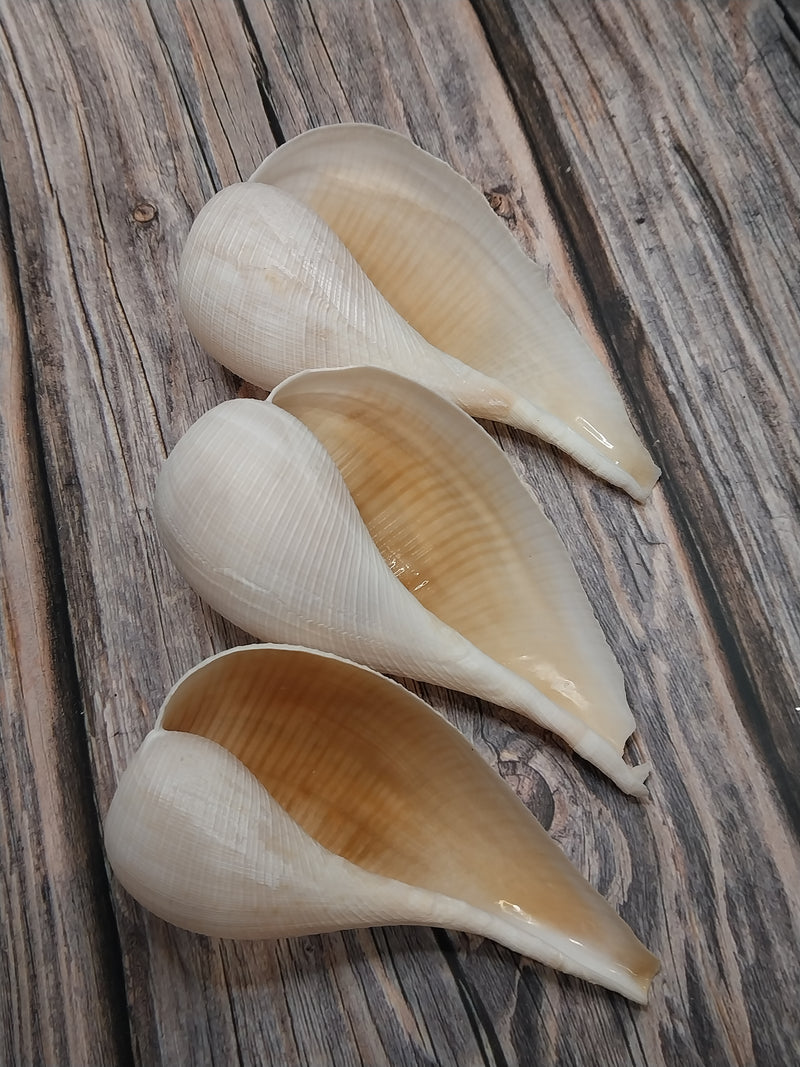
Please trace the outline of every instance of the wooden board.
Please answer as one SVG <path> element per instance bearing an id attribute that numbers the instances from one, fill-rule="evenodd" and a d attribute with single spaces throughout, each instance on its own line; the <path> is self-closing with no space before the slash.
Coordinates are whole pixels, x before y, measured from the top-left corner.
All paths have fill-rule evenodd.
<path id="1" fill-rule="evenodd" d="M 225 2 L 0 2 L 0 214 L 2 555 L 1 926 L 8 981 L 0 983 L 0 1061 L 14 1063 L 658 1064 L 793 1063 L 800 1054 L 794 978 L 800 919 L 800 807 L 794 783 L 800 771 L 800 574 L 798 402 L 800 37 L 794 4 L 667 5 L 648 0 L 516 0 Z M 650 802 L 634 803 L 546 737 L 509 715 L 459 695 L 417 686 L 489 758 L 588 877 L 664 962 L 646 1010 L 464 934 L 402 927 L 255 944 L 214 941 L 179 931 L 144 913 L 106 873 L 99 826 L 118 779 L 175 678 L 209 652 L 245 639 L 198 602 L 164 557 L 150 511 L 154 480 L 165 455 L 197 415 L 243 387 L 198 350 L 181 319 L 175 296 L 176 261 L 194 215 L 215 189 L 246 176 L 274 145 L 314 125 L 356 119 L 396 128 L 448 161 L 482 189 L 526 249 L 547 268 L 554 289 L 617 377 L 633 418 L 665 473 L 650 502 L 639 507 L 523 433 L 492 429 L 561 532 L 623 669 L 639 726 L 631 756 L 654 761 Z"/>

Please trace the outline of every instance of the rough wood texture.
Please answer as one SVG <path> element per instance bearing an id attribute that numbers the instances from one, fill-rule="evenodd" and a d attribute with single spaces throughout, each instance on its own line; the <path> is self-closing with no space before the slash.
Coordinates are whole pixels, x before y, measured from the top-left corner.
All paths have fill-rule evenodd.
<path id="1" fill-rule="evenodd" d="M 5 192 L 0 214 L 2 550 L 2 951 L 9 980 L 0 984 L 0 1057 L 4 1062 L 588 1064 L 792 1063 L 800 1057 L 800 1032 L 794 994 L 800 915 L 800 742 L 800 532 L 798 528 L 798 361 L 800 39 L 796 6 L 761 0 L 732 4 L 521 0 L 326 2 L 143 0 L 131 3 L 0 2 L 0 158 Z M 640 508 L 532 439 L 503 429 L 494 431 L 561 531 L 625 673 L 639 726 L 632 749 L 655 763 L 651 802 L 637 805 L 523 722 L 454 694 L 425 691 L 511 783 L 566 851 L 665 963 L 647 1010 L 537 966 L 498 947 L 444 931 L 388 929 L 255 945 L 217 942 L 180 932 L 145 914 L 105 875 L 98 819 L 172 681 L 199 658 L 240 638 L 196 601 L 169 566 L 155 536 L 149 502 L 160 461 L 193 419 L 239 387 L 194 346 L 179 316 L 174 291 L 177 257 L 193 216 L 215 188 L 247 175 L 275 143 L 315 124 L 356 118 L 403 130 L 475 181 L 540 263 L 581 328 L 617 373 L 634 418 L 666 473 L 651 502 Z"/>

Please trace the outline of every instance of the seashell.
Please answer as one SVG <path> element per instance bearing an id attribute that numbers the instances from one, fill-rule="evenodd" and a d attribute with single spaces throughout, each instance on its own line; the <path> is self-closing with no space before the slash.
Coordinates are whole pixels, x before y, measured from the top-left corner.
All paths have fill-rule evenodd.
<path id="1" fill-rule="evenodd" d="M 191 931 L 222 937 L 272 938 L 388 924 L 433 925 L 480 934 L 535 959 L 604 986 L 643 1004 L 659 964 L 608 904 L 589 886 L 525 807 L 460 734 L 417 697 L 382 676 L 338 658 L 293 647 L 251 646 L 220 653 L 189 671 L 169 693 L 154 727 L 122 776 L 105 821 L 105 844 L 110 864 L 124 888 L 156 915 Z"/>
<path id="2" fill-rule="evenodd" d="M 430 390 L 384 370 L 362 368 L 300 373 L 274 391 L 269 401 L 234 399 L 204 414 L 175 446 L 158 479 L 155 508 L 158 530 L 172 560 L 192 587 L 221 614 L 260 639 L 316 647 L 392 674 L 411 677 L 467 692 L 521 713 L 559 735 L 627 792 L 644 796 L 649 765 L 629 766 L 621 755 L 634 726 L 621 675 L 560 540 L 491 438 L 463 412 Z"/>
<path id="3" fill-rule="evenodd" d="M 233 371 L 269 390 L 291 373 L 307 368 L 370 364 L 390 368 L 435 389 L 474 415 L 512 424 L 555 444 L 592 471 L 641 500 L 647 497 L 659 474 L 632 427 L 613 382 L 548 289 L 544 272 L 526 256 L 478 190 L 444 163 L 397 134 L 374 126 L 353 124 L 314 129 L 280 147 L 258 168 L 249 184 L 224 190 L 203 209 L 190 233 L 181 264 L 180 299 L 191 330 L 208 351 Z"/>

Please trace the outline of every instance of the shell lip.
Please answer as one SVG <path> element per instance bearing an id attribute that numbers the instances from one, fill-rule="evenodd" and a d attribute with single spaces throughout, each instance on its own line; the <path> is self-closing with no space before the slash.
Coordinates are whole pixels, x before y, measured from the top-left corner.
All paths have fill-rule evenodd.
<path id="1" fill-rule="evenodd" d="M 384 367 L 364 364 L 348 364 L 337 367 L 328 367 L 306 368 L 286 377 L 271 390 L 265 402 L 276 404 L 282 393 L 291 391 L 297 384 L 315 380 L 330 380 L 362 378 L 367 380 L 374 379 L 378 384 L 382 381 L 402 383 L 406 386 L 427 394 L 433 393 L 441 403 L 446 405 L 467 424 L 477 425 L 472 417 L 455 402 L 433 390 L 416 379 Z M 503 454 L 499 446 L 487 434 L 488 441 Z"/>
<path id="2" fill-rule="evenodd" d="M 598 450 L 587 451 L 590 447 L 582 436 L 531 402 L 517 398 L 508 411 L 511 420 L 527 421 L 525 412 L 530 409 L 535 410 L 539 425 L 536 437 L 554 445 L 568 457 L 580 450 L 581 460 L 586 469 L 628 494 L 639 503 L 646 502 L 661 475 L 661 469 L 651 462 L 647 477 L 637 477 L 617 461 L 606 457 Z M 276 402 L 282 391 L 288 391 L 300 381 L 311 381 L 314 376 L 351 375 L 359 374 L 377 379 L 400 380 L 427 391 L 432 391 L 417 380 L 385 368 L 360 364 L 353 364 L 335 368 L 308 368 L 288 376 L 270 391 L 268 402 Z M 471 422 L 475 421 L 465 410 L 449 398 L 437 394 L 440 399 Z M 506 388 L 497 379 L 498 388 Z M 565 450 L 567 438 L 571 447 Z M 496 442 L 491 442 L 502 452 Z"/>
<path id="3" fill-rule="evenodd" d="M 170 703 L 189 678 L 202 672 L 221 660 L 226 658 L 272 650 L 305 654 L 312 658 L 322 658 L 343 663 L 380 678 L 405 692 L 416 700 L 422 700 L 399 683 L 366 665 L 334 653 L 297 644 L 276 642 L 254 642 L 249 644 L 239 645 L 218 652 L 193 665 L 172 686 L 162 702 L 152 730 L 165 730 L 163 722 Z"/>
<path id="4" fill-rule="evenodd" d="M 285 145 L 295 146 L 305 141 L 314 140 L 341 140 L 344 135 L 361 134 L 375 138 L 380 137 L 387 141 L 402 142 L 416 151 L 428 155 L 437 163 L 449 170 L 454 170 L 447 163 L 416 145 L 409 135 L 374 123 L 342 122 L 317 126 L 307 130 L 270 152 L 246 181 L 253 182 L 262 182 L 261 173 L 267 169 L 268 162 L 283 152 Z M 459 177 L 466 181 L 462 176 L 453 171 Z"/>

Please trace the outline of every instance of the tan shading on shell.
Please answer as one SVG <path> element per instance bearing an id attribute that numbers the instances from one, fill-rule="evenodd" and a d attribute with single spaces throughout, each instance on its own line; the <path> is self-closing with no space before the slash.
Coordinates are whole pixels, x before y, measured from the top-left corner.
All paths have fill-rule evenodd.
<path id="1" fill-rule="evenodd" d="M 128 892 L 157 915 L 187 929 L 215 936 L 247 938 L 281 937 L 384 924 L 435 925 L 487 936 L 513 949 L 644 1003 L 658 963 L 604 900 L 583 879 L 514 794 L 452 727 L 413 694 L 372 672 L 332 656 L 284 646 L 249 646 L 214 656 L 185 675 L 167 697 L 156 724 L 122 776 L 105 821 L 105 843 L 111 867 Z"/>
<path id="2" fill-rule="evenodd" d="M 397 134 L 371 125 L 346 124 L 311 130 L 279 147 L 257 170 L 250 182 L 279 189 L 305 204 L 334 231 L 356 262 L 325 236 L 313 220 L 280 196 L 225 192 L 203 211 L 188 242 L 182 265 L 182 301 L 190 324 L 202 343 L 220 360 L 266 389 L 301 368 L 367 363 L 386 366 L 441 392 L 472 414 L 516 425 L 553 443 L 594 472 L 640 499 L 646 498 L 659 473 L 633 430 L 615 385 L 550 292 L 543 271 L 527 257 L 477 189 L 448 166 Z M 240 329 L 227 317 L 245 312 L 250 324 Z M 305 331 L 307 344 L 297 347 L 290 336 Z"/>
<path id="3" fill-rule="evenodd" d="M 559 538 L 496 445 L 482 429 L 455 406 L 415 383 L 375 367 L 301 373 L 277 389 L 269 402 L 235 399 L 205 414 L 178 443 L 159 475 L 155 511 L 159 532 L 173 562 L 196 591 L 219 612 L 261 640 L 295 643 L 326 650 L 384 671 L 459 689 L 519 712 L 556 733 L 628 792 L 644 796 L 649 765 L 629 766 L 621 754 L 634 725 L 619 670 Z"/>

